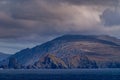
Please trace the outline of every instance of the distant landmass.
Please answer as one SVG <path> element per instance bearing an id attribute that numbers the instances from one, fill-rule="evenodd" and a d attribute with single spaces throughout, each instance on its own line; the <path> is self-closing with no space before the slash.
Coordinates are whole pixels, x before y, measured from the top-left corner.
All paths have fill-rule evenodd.
<path id="1" fill-rule="evenodd" d="M 8 69 L 14 68 L 15 69 L 78 69 L 85 68 L 89 69 L 94 68 L 120 68 L 120 39 L 117 39 L 117 38 L 105 35 L 97 35 L 99 36 L 93 35 L 65 35 L 60 37 L 59 37 L 47 42 L 32 48 L 28 48 L 20 51 L 15 54 L 10 56 L 9 58 L 5 59 L 0 62 L 1 68 Z"/>
<path id="2" fill-rule="evenodd" d="M 0 61 L 1 61 L 9 57 L 11 55 L 9 54 L 8 54 L 0 52 Z"/>

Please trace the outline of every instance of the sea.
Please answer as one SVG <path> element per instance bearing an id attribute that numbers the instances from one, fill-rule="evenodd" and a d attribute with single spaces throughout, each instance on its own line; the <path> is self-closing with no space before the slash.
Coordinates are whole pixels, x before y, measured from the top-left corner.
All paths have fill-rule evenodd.
<path id="1" fill-rule="evenodd" d="M 0 70 L 0 80 L 120 80 L 120 69 L 43 69 L 35 70 L 31 69 L 27 70 L 22 69 L 18 70 L 11 69 L 9 70 Z"/>

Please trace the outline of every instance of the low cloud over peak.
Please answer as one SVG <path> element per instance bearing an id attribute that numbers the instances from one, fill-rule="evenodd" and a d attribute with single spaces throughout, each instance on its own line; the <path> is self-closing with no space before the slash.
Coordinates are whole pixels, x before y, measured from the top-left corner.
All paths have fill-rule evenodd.
<path id="1" fill-rule="evenodd" d="M 59 35 L 70 34 L 103 34 L 114 35 L 118 37 L 120 36 L 119 34 L 120 26 L 119 28 L 120 22 L 119 23 L 120 19 L 119 9 L 117 9 L 115 8 L 118 7 L 119 7 L 119 0 L 106 0 L 102 1 L 98 0 L 0 0 L 0 39 L 4 40 L 7 39 L 7 40 L 11 39 L 15 41 L 19 39 L 21 39 L 21 43 L 24 39 L 24 41 L 27 41 L 31 43 L 31 41 L 36 41 L 41 43 L 49 39 L 46 37 L 51 37 L 50 39 Z M 118 10 L 116 11 L 114 11 L 114 9 Z"/>

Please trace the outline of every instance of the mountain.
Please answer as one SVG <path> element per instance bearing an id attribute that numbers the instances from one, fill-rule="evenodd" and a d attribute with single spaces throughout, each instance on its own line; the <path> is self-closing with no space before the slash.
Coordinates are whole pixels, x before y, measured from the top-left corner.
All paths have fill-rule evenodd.
<path id="1" fill-rule="evenodd" d="M 33 69 L 34 67 L 37 68 L 49 68 L 47 69 L 51 68 L 55 68 L 53 69 L 58 68 L 67 68 L 67 66 L 62 59 L 58 58 L 54 55 L 52 54 L 48 54 L 40 58 L 40 60 L 39 60 L 34 64 Z"/>
<path id="2" fill-rule="evenodd" d="M 110 36 L 102 35 L 97 36 L 95 35 L 65 35 L 60 37 L 59 37 L 47 42 L 32 48 L 28 48 L 16 53 L 9 58 L 7 59 L 3 62 L 1 63 L 5 63 L 8 67 L 9 68 L 29 68 L 27 69 L 35 68 L 33 69 L 45 68 L 49 69 L 50 68 L 58 69 L 69 68 L 120 68 L 120 40 L 116 38 Z"/>
<path id="3" fill-rule="evenodd" d="M 9 57 L 10 55 L 11 54 L 7 54 L 0 52 L 0 61 L 1 61 Z"/>

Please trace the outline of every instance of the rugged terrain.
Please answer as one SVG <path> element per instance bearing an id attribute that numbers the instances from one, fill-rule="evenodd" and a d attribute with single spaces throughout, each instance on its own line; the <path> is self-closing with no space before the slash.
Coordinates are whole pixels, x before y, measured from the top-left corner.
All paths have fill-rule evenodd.
<path id="1" fill-rule="evenodd" d="M 7 54 L 0 52 L 0 61 L 1 61 L 9 57 L 10 55 L 11 54 Z"/>
<path id="2" fill-rule="evenodd" d="M 114 37 L 103 35 L 95 36 L 97 35 L 66 35 L 62 36 L 47 42 L 43 44 L 30 49 L 28 48 L 16 53 L 9 58 L 1 62 L 2 69 L 3 68 L 16 68 L 39 69 L 44 68 L 51 69 L 49 68 L 55 69 L 74 68 L 120 68 L 120 40 Z"/>

